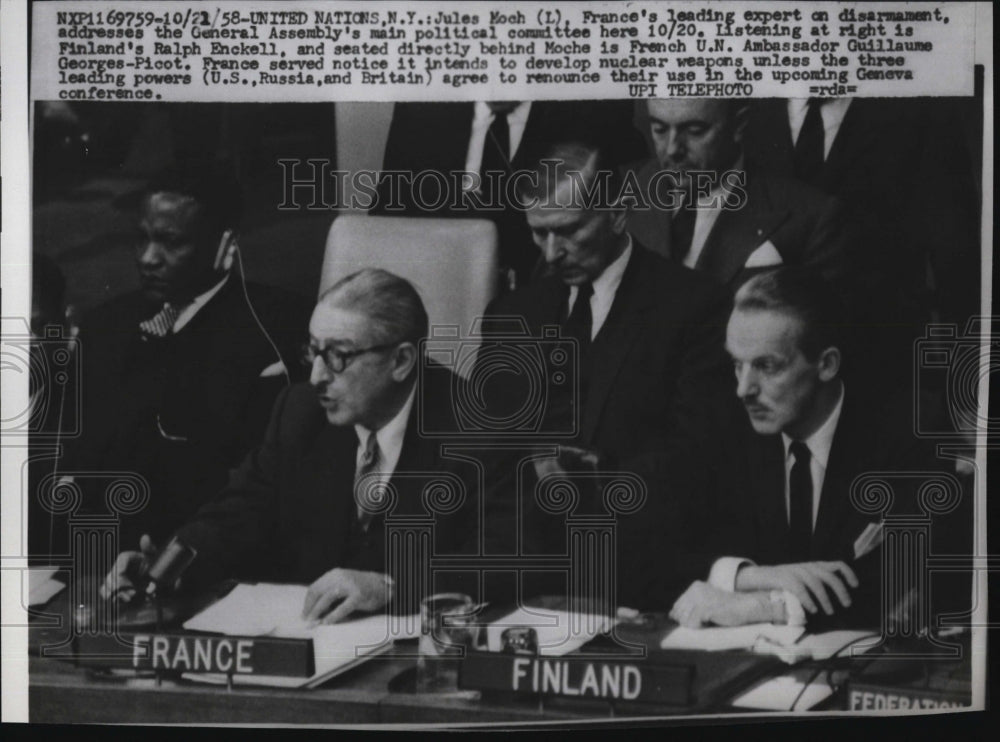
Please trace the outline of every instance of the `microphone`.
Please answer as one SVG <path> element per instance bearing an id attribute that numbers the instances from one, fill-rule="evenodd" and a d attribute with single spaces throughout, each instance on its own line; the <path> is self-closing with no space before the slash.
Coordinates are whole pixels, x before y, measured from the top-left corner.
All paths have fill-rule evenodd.
<path id="1" fill-rule="evenodd" d="M 135 630 L 153 627 L 158 631 L 166 624 L 172 623 L 177 617 L 177 609 L 171 602 L 164 606 L 164 600 L 169 594 L 183 573 L 197 557 L 197 551 L 174 537 L 146 572 L 145 577 L 148 581 L 143 599 L 134 601 L 124 613 L 117 620 L 120 629 Z"/>
<path id="2" fill-rule="evenodd" d="M 194 560 L 197 555 L 196 550 L 180 541 L 174 537 L 152 565 L 147 574 L 149 581 L 146 593 L 151 596 L 158 592 L 165 593 L 170 591 L 187 568 Z"/>

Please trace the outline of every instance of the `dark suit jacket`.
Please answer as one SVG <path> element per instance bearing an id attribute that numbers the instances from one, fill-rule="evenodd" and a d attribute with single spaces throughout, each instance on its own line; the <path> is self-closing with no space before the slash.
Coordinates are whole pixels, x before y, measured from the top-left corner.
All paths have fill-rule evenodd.
<path id="1" fill-rule="evenodd" d="M 468 102 L 442 103 L 396 103 L 383 159 L 383 170 L 400 170 L 415 173 L 430 169 L 446 173 L 464 171 L 474 115 L 474 103 Z M 522 137 L 511 163 L 512 171 L 533 167 L 539 156 L 539 148 L 553 141 L 564 141 L 583 134 L 609 143 L 612 157 L 622 163 L 645 156 L 645 143 L 633 124 L 633 104 L 629 101 L 537 101 L 532 103 Z M 439 217 L 487 218 L 496 222 L 500 233 L 501 265 L 505 268 L 514 268 L 520 283 L 526 282 L 538 257 L 522 212 L 506 207 L 499 211 L 470 211 L 464 208 L 453 209 L 454 196 L 448 199 L 448 207 L 432 212 L 419 209 L 407 190 L 402 195 L 402 210 L 385 210 L 389 200 L 388 180 L 381 180 L 378 190 L 378 199 L 371 209 L 374 214 Z"/>
<path id="2" fill-rule="evenodd" d="M 238 280 L 233 277 L 178 333 L 145 342 L 140 336 L 139 322 L 154 313 L 137 293 L 126 294 L 92 311 L 80 332 L 83 410 L 82 436 L 70 444 L 61 470 L 97 473 L 99 478 L 82 477 L 88 511 L 105 512 L 103 476 L 111 472 L 136 472 L 149 483 L 150 502 L 136 512 L 119 517 L 120 548 L 134 548 L 141 534 L 148 533 L 160 541 L 189 517 L 225 483 L 228 472 L 261 439 L 274 398 L 287 381 L 282 374 L 261 378 L 261 372 L 280 358 L 253 318 Z M 309 314 L 309 303 L 297 296 L 265 286 L 247 286 L 256 314 L 268 331 L 293 379 L 299 374 L 298 347 L 305 338 Z"/>
<path id="3" fill-rule="evenodd" d="M 618 516 L 619 597 L 631 605 L 648 603 L 647 581 L 661 570 L 671 570 L 679 563 L 666 557 L 692 529 L 677 516 L 686 505 L 686 469 L 703 452 L 702 443 L 710 431 L 732 417 L 735 397 L 731 367 L 723 352 L 723 333 L 729 306 L 728 292 L 707 277 L 649 252 L 634 240 L 632 254 L 607 320 L 592 344 L 587 368 L 588 388 L 580 411 L 578 432 L 571 442 L 601 451 L 611 472 L 625 472 L 638 478 L 648 490 L 646 505 L 634 514 Z M 521 471 L 527 477 L 517 481 L 511 461 L 497 465 L 495 482 L 489 489 L 489 527 L 497 550 L 511 550 L 511 531 L 522 526 L 525 548 L 552 553 L 564 553 L 565 516 L 551 517 L 539 512 L 534 499 L 534 480 L 530 465 Z M 541 337 L 542 326 L 559 324 L 567 290 L 557 278 L 546 277 L 495 302 L 487 312 L 498 323 L 498 316 L 522 316 L 533 337 Z M 600 503 L 583 501 L 579 512 L 603 512 Z M 516 498 L 522 497 L 524 518 L 533 522 L 517 524 Z M 529 390 L 510 384 L 503 390 L 524 398 Z M 537 443 L 557 443 L 566 440 L 539 436 Z"/>
<path id="4" fill-rule="evenodd" d="M 979 310 L 979 193 L 973 178 L 970 151 L 956 116 L 957 102 L 943 99 L 853 99 L 825 163 L 819 187 L 842 201 L 860 223 L 871 262 L 869 288 L 885 298 L 873 309 L 882 323 L 888 318 L 925 322 L 932 307 L 938 309 L 946 321 L 963 323 Z M 785 99 L 754 101 L 744 141 L 748 167 L 789 175 L 794 172 L 793 149 Z M 928 267 L 936 285 L 927 285 Z"/>
<path id="5" fill-rule="evenodd" d="M 736 288 L 759 269 L 744 267 L 751 254 L 768 241 L 775 247 L 782 261 L 767 265 L 806 265 L 814 268 L 832 282 L 842 282 L 848 270 L 850 244 L 842 210 L 836 200 L 805 184 L 780 176 L 748 172 L 745 189 L 746 197 L 745 207 L 733 210 L 725 209 L 720 212 L 706 240 L 695 267 L 708 273 L 719 282 Z M 653 207 L 649 209 L 635 208 L 628 213 L 628 228 L 642 242 L 666 257 L 671 258 L 670 232 L 672 212 Z M 660 169 L 656 160 L 644 164 L 636 175 L 640 186 L 647 189 L 651 176 Z"/>
<path id="6" fill-rule="evenodd" d="M 354 426 L 338 427 L 330 425 L 309 384 L 301 383 L 285 389 L 277 400 L 263 443 L 244 459 L 223 490 L 177 533 L 179 538 L 199 552 L 193 575 L 200 582 L 229 577 L 309 584 L 329 570 L 338 567 L 393 574 L 397 581 L 397 597 L 402 611 L 419 610 L 419 597 L 429 588 L 420 582 L 420 566 L 428 563 L 412 553 L 403 559 L 388 560 L 385 539 L 387 520 L 407 518 L 433 522 L 430 540 L 422 545 L 438 555 L 460 552 L 469 535 L 468 524 L 477 522 L 476 466 L 442 454 L 442 439 L 420 435 L 421 419 L 437 431 L 448 430 L 455 376 L 438 366 L 430 372 L 410 415 L 400 456 L 389 483 L 399 494 L 390 510 L 374 517 L 366 533 L 358 529 L 354 485 L 358 439 Z M 439 500 L 456 506 L 451 513 L 428 508 L 428 484 L 443 483 L 460 496 L 460 500 Z M 418 415 L 419 406 L 432 420 Z"/>
<path id="7" fill-rule="evenodd" d="M 812 624 L 880 626 L 883 593 L 890 609 L 898 601 L 899 587 L 882 584 L 882 547 L 859 559 L 855 559 L 854 543 L 870 523 L 879 523 L 883 517 L 930 515 L 930 541 L 926 546 L 931 555 L 967 553 L 971 542 L 971 492 L 962 492 L 950 462 L 935 458 L 933 446 L 913 436 L 909 408 L 904 400 L 883 398 L 878 405 L 856 390 L 847 389 L 827 464 L 809 556 L 810 561 L 843 560 L 853 567 L 861 584 L 853 593 L 851 609 L 839 611 L 831 621 L 818 615 Z M 719 554 L 747 557 L 764 566 L 796 562 L 790 551 L 788 518 L 785 500 L 785 449 L 780 435 L 758 435 L 745 426 L 731 432 L 745 441 L 727 446 L 724 461 L 710 476 L 716 477 L 720 490 L 707 495 L 716 514 L 714 528 L 707 538 Z M 883 513 L 864 512 L 851 502 L 852 485 L 873 473 L 893 490 L 892 504 Z M 922 508 L 917 494 L 922 483 L 941 477 L 957 487 L 961 498 L 953 512 L 933 515 Z M 968 579 L 951 572 L 934 583 L 937 608 L 968 607 Z M 915 570 L 908 576 L 897 560 L 893 579 L 906 578 L 908 586 Z"/>

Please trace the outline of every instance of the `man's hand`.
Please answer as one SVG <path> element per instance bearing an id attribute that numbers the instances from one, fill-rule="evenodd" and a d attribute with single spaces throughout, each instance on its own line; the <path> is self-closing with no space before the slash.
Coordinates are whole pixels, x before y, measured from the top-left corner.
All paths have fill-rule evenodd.
<path id="1" fill-rule="evenodd" d="M 833 615 L 835 607 L 827 591 L 836 596 L 841 606 L 849 607 L 851 603 L 848 587 L 857 588 L 859 581 L 853 570 L 843 561 L 829 562 L 810 562 L 771 566 L 748 565 L 741 567 L 736 576 L 736 589 L 740 591 L 783 589 L 795 596 L 809 613 L 816 613 L 820 606 L 827 615 Z"/>
<path id="2" fill-rule="evenodd" d="M 149 535 L 143 535 L 140 540 L 140 551 L 127 551 L 120 554 L 100 589 L 100 597 L 105 600 L 113 598 L 120 602 L 129 602 L 134 598 L 137 590 L 141 587 L 138 583 L 148 574 L 150 567 L 154 564 L 159 552 Z"/>
<path id="3" fill-rule="evenodd" d="M 302 616 L 305 621 L 318 621 L 324 624 L 332 624 L 341 620 L 356 610 L 373 611 L 385 606 L 391 598 L 392 585 L 391 580 L 385 574 L 336 568 L 326 573 L 314 582 L 307 591 Z M 330 611 L 331 606 L 338 600 L 342 602 Z"/>
<path id="4" fill-rule="evenodd" d="M 697 628 L 707 624 L 722 626 L 737 626 L 746 624 L 784 620 L 784 611 L 780 604 L 772 602 L 767 592 L 731 592 L 717 588 L 702 581 L 695 581 L 676 601 L 669 615 L 681 625 L 690 628 Z"/>

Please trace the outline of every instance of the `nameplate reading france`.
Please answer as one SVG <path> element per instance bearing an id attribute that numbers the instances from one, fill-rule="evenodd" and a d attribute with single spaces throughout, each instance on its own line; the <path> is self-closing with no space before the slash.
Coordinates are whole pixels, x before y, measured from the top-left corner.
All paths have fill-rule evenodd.
<path id="1" fill-rule="evenodd" d="M 200 672 L 230 674 L 259 674 L 292 677 L 309 677 L 314 672 L 312 639 L 278 639 L 266 637 L 215 636 L 188 634 L 135 633 L 122 636 L 124 644 L 112 637 L 79 637 L 77 655 L 79 664 L 114 667 L 130 667 L 137 670 L 155 670 L 179 672 Z"/>
<path id="2" fill-rule="evenodd" d="M 470 653 L 462 663 L 460 685 L 468 689 L 511 691 L 518 693 L 550 695 L 588 699 L 681 705 L 690 705 L 694 668 L 690 665 L 654 665 L 644 662 L 592 659 L 580 657 L 569 658 L 477 653 Z"/>

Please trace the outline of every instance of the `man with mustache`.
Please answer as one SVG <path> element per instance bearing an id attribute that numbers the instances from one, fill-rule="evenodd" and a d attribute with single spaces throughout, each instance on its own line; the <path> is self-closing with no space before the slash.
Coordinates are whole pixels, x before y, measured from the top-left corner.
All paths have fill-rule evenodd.
<path id="1" fill-rule="evenodd" d="M 705 582 L 696 582 L 675 602 L 671 615 L 685 625 L 797 620 L 874 627 L 891 616 L 881 614 L 883 590 L 892 598 L 882 580 L 881 517 L 928 514 L 916 492 L 939 473 L 947 479 L 945 463 L 936 460 L 932 446 L 914 436 L 909 401 L 885 397 L 879 407 L 867 405 L 855 386 L 843 381 L 845 339 L 844 307 L 824 281 L 808 269 L 784 268 L 756 275 L 737 291 L 726 334 L 726 348 L 734 364 L 738 394 L 754 432 L 747 441 L 733 443 L 742 432 L 735 428 L 729 442 L 715 445 L 719 460 L 714 471 L 707 471 L 708 488 L 716 498 L 717 521 L 707 540 L 720 553 L 731 554 L 714 560 Z M 930 553 L 964 553 L 968 509 L 933 515 Z M 852 502 L 852 487 L 870 472 L 892 483 L 894 497 L 889 511 L 868 514 Z M 962 580 L 950 575 L 939 586 L 953 604 L 962 604 Z M 916 576 L 923 567 L 891 562 L 892 574 Z"/>
<path id="2" fill-rule="evenodd" d="M 544 266 L 531 283 L 497 300 L 488 310 L 484 333 L 501 332 L 510 316 L 521 319 L 533 338 L 543 338 L 545 326 L 559 326 L 561 337 L 574 340 L 576 364 L 557 365 L 562 355 L 548 352 L 544 341 L 539 346 L 555 364 L 546 370 L 542 389 L 533 388 L 527 375 L 499 374 L 491 398 L 495 420 L 511 419 L 535 391 L 546 410 L 531 443 L 563 446 L 561 458 L 535 459 L 535 466 L 497 465 L 494 471 L 508 474 L 489 489 L 489 529 L 499 551 L 513 551 L 523 525 L 523 553 L 565 553 L 566 515 L 544 512 L 535 499 L 535 481 L 567 469 L 624 472 L 646 492 L 645 506 L 618 519 L 618 597 L 628 605 L 656 603 L 647 585 L 657 570 L 650 568 L 644 545 L 656 542 L 664 548 L 663 570 L 679 570 L 690 579 L 688 562 L 665 557 L 667 550 L 682 549 L 688 535 L 698 531 L 684 514 L 684 472 L 701 450 L 709 431 L 739 417 L 739 409 L 732 409 L 732 380 L 722 349 L 722 329 L 730 301 L 727 291 L 708 277 L 650 252 L 626 230 L 626 213 L 619 201 L 618 168 L 600 141 L 568 140 L 550 145 L 518 193 Z M 584 494 L 577 515 L 601 506 Z M 655 536 L 640 533 L 654 523 Z"/>
<path id="3" fill-rule="evenodd" d="M 322 295 L 309 322 L 310 343 L 304 357 L 310 368 L 309 382 L 291 385 L 280 394 L 262 443 L 248 455 L 216 497 L 176 532 L 177 539 L 198 554 L 184 577 L 197 586 L 227 577 L 311 585 L 301 612 L 305 620 L 335 623 L 357 610 L 376 611 L 389 604 L 406 615 L 419 611 L 419 599 L 432 586 L 421 583 L 430 553 L 406 553 L 393 560 L 387 555 L 404 538 L 391 543 L 386 534 L 389 518 L 434 519 L 430 547 L 435 555 L 454 553 L 468 533 L 466 513 L 479 508 L 474 489 L 449 484 L 474 481 L 474 466 L 447 456 L 441 439 L 422 435 L 421 423 L 436 431 L 447 430 L 456 380 L 448 369 L 429 363 L 422 374 L 417 367 L 424 363 L 420 343 L 428 334 L 428 318 L 419 295 L 409 282 L 383 270 L 366 269 L 342 279 Z M 150 538 L 142 537 L 141 552 L 123 552 L 105 584 L 105 593 L 130 597 L 157 552 Z M 426 488 L 437 482 L 452 490 L 454 499 L 437 503 Z"/>
<path id="4" fill-rule="evenodd" d="M 677 262 L 705 272 L 735 290 L 747 278 L 762 269 L 782 265 L 810 265 L 818 270 L 829 280 L 841 280 L 849 267 L 847 234 L 842 211 L 837 201 L 805 183 L 756 171 L 747 171 L 744 165 L 743 134 L 747 119 L 747 105 L 745 101 L 713 99 L 652 99 L 645 102 L 644 115 L 655 156 L 634 173 L 640 188 L 650 203 L 639 203 L 629 212 L 628 229 L 653 250 Z"/>
<path id="5" fill-rule="evenodd" d="M 241 196 L 238 183 L 225 168 L 207 163 L 180 163 L 154 177 L 136 197 L 136 229 L 131 244 L 141 287 L 99 306 L 85 316 L 80 330 L 82 419 L 80 439 L 68 441 L 68 452 L 60 466 L 62 473 L 77 473 L 88 510 L 105 513 L 104 494 L 99 479 L 81 475 L 132 471 L 149 484 L 149 502 L 119 520 L 119 535 L 123 543 L 135 543 L 144 532 L 160 538 L 173 531 L 225 483 L 227 473 L 262 436 L 274 398 L 296 370 L 293 362 L 303 339 L 309 304 L 304 299 L 272 287 L 243 281 L 242 260 L 235 264 Z"/>

